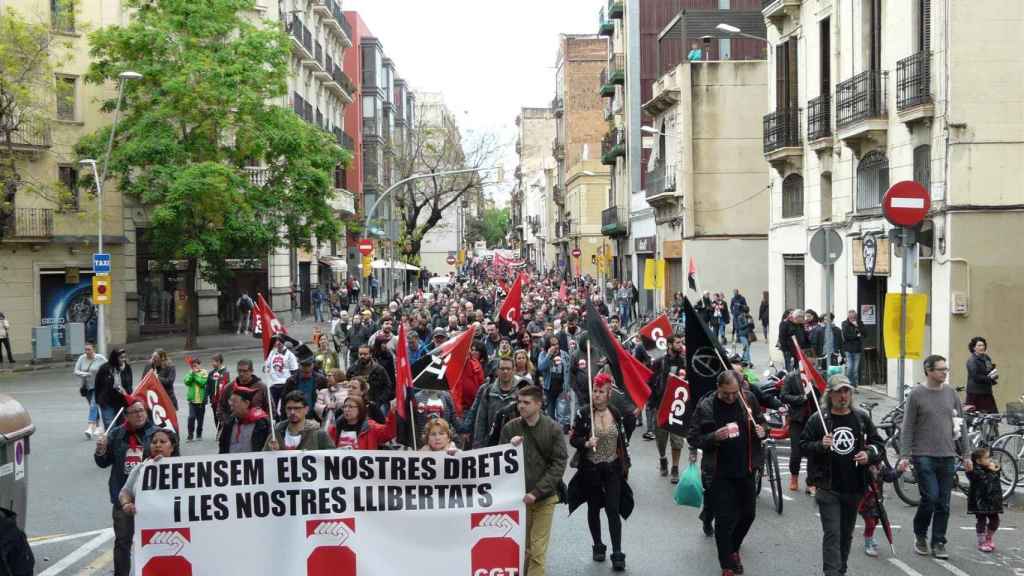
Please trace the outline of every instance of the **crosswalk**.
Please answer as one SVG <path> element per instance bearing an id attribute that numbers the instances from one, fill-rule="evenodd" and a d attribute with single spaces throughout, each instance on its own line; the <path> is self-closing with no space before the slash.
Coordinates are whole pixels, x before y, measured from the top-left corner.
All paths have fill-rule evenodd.
<path id="1" fill-rule="evenodd" d="M 112 565 L 113 556 L 111 545 L 114 535 L 112 527 L 71 534 L 57 534 L 32 538 L 28 541 L 35 556 L 38 576 L 59 576 L 65 574 L 74 574 L 82 576 L 91 576 L 105 573 Z M 52 563 L 50 555 L 65 552 L 68 542 L 75 546 L 71 550 Z"/>

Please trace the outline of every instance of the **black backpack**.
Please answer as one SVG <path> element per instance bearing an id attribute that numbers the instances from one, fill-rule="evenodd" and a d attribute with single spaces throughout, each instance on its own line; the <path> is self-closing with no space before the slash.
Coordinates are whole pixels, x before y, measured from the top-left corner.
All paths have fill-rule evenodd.
<path id="1" fill-rule="evenodd" d="M 24 533 L 17 525 L 15 513 L 5 508 L 0 508 L 0 567 L 3 571 L 1 576 L 32 576 L 34 572 L 34 555 Z"/>
<path id="2" fill-rule="evenodd" d="M 495 419 L 489 432 L 486 445 L 489 447 L 497 446 L 500 442 L 501 433 L 504 426 L 507 422 L 518 417 L 517 402 L 517 397 L 514 393 L 510 398 L 505 400 L 505 404 L 497 413 Z"/>

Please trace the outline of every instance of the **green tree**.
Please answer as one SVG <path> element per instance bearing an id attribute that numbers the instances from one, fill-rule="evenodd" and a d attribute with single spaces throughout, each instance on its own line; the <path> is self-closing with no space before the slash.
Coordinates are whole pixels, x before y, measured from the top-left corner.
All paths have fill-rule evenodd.
<path id="1" fill-rule="evenodd" d="M 47 183 L 29 181 L 18 169 L 19 158 L 14 149 L 17 142 L 40 143 L 48 140 L 51 109 L 54 103 L 54 69 L 68 57 L 70 42 L 67 36 L 51 34 L 51 23 L 42 18 L 30 19 L 9 6 L 0 8 L 0 238 L 5 234 L 14 214 L 15 201 L 19 188 L 26 189 L 60 203 L 60 191 Z M 76 5 L 70 0 L 62 0 L 56 4 L 60 13 L 73 15 Z"/>
<path id="2" fill-rule="evenodd" d="M 196 275 L 223 288 L 232 275 L 227 259 L 260 258 L 281 245 L 309 246 L 314 235 L 321 242 L 340 236 L 341 227 L 328 203 L 333 196 L 332 173 L 338 164 L 350 162 L 350 154 L 337 145 L 333 136 L 302 121 L 293 111 L 272 104 L 286 95 L 289 57 L 288 36 L 271 22 L 256 20 L 255 0 L 125 0 L 125 10 L 134 15 L 130 24 L 105 28 L 90 35 L 92 63 L 87 80 L 98 83 L 112 81 L 127 69 L 141 73 L 143 80 L 125 84 L 125 103 L 108 169 L 119 180 L 123 193 L 140 202 L 149 211 L 148 237 L 156 255 L 161 261 L 183 260 L 187 262 L 186 348 L 194 347 L 198 334 Z M 100 159 L 110 133 L 107 127 L 81 140 L 79 153 Z"/>
<path id="3" fill-rule="evenodd" d="M 510 214 L 508 206 L 503 208 L 489 208 L 485 210 L 482 218 L 477 218 L 473 215 L 466 215 L 466 241 L 470 244 L 478 240 L 486 240 L 488 248 L 503 247 L 505 243 L 509 229 Z"/>

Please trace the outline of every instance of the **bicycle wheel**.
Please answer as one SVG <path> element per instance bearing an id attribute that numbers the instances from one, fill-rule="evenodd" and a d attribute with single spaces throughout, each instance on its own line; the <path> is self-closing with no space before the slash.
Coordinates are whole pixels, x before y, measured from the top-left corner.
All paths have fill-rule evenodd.
<path id="1" fill-rule="evenodd" d="M 999 466 L 1001 483 L 1003 487 L 1002 499 L 1007 500 L 1012 495 L 1016 487 L 1019 477 L 1018 463 L 1015 457 L 1009 452 L 1002 448 L 997 448 L 993 447 L 989 449 L 991 461 Z"/>
<path id="2" fill-rule="evenodd" d="M 920 497 L 916 475 L 912 464 L 905 472 L 898 474 L 894 484 L 894 488 L 899 498 L 908 506 L 915 507 L 919 505 Z M 894 436 L 887 441 L 885 455 L 886 462 L 890 462 L 894 468 L 899 462 L 899 449 L 898 436 Z"/>
<path id="3" fill-rule="evenodd" d="M 765 464 L 763 463 L 754 473 L 755 490 L 755 494 L 760 495 L 762 488 L 762 483 L 764 472 Z"/>
<path id="4" fill-rule="evenodd" d="M 783 511 L 783 503 L 784 503 L 781 478 L 778 459 L 774 446 L 769 449 L 765 464 L 768 468 L 768 473 L 771 492 L 774 506 L 777 514 L 781 515 Z"/>
<path id="5" fill-rule="evenodd" d="M 1016 432 L 1003 435 L 996 440 L 993 444 L 993 448 L 1000 448 L 1006 451 L 1015 458 L 1018 465 L 1018 472 L 1016 485 L 1024 489 L 1024 468 L 1020 465 L 1024 459 L 1024 435 Z"/>

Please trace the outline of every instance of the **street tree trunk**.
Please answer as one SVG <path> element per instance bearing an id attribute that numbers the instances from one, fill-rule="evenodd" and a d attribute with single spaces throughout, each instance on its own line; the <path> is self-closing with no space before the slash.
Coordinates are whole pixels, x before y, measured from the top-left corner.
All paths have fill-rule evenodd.
<path id="1" fill-rule="evenodd" d="M 195 350 L 198 344 L 198 292 L 196 288 L 197 270 L 197 260 L 194 258 L 189 258 L 186 276 L 186 307 L 185 305 L 186 325 L 185 350 Z"/>

